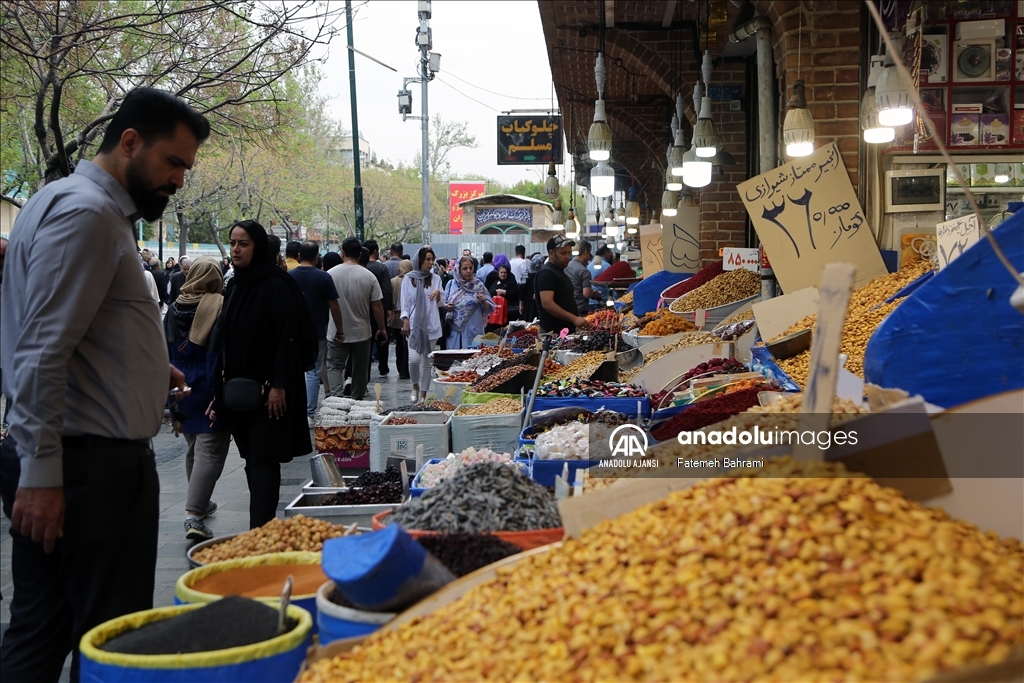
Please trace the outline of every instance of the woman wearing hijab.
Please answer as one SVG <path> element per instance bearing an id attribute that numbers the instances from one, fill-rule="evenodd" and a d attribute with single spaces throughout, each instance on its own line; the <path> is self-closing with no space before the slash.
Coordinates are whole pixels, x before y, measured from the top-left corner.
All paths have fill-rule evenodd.
<path id="1" fill-rule="evenodd" d="M 418 402 L 425 398 L 430 381 L 432 363 L 429 354 L 436 349 L 437 340 L 441 337 L 441 325 L 438 308 L 443 306 L 441 282 L 440 277 L 432 271 L 436 255 L 430 247 L 421 247 L 412 263 L 412 270 L 405 276 L 401 291 L 401 309 L 402 331 L 408 340 L 411 376 L 413 383 L 412 401 Z"/>
<path id="2" fill-rule="evenodd" d="M 510 266 L 502 265 L 497 268 L 488 290 L 491 297 L 500 296 L 506 299 L 508 311 L 508 320 L 518 320 L 520 307 L 520 288 L 513 275 Z"/>
<path id="3" fill-rule="evenodd" d="M 332 251 L 325 254 L 322 260 L 322 268 L 325 272 L 336 266 L 341 265 L 343 261 L 341 255 L 337 252 Z"/>
<path id="4" fill-rule="evenodd" d="M 388 323 L 389 340 L 394 341 L 396 349 L 396 361 L 400 379 L 410 380 L 408 343 L 406 338 L 402 333 L 402 320 L 399 315 L 393 315 Z M 392 291 L 400 294 L 405 277 L 412 269 L 412 261 L 400 260 L 398 266 L 398 275 L 391 279 Z"/>
<path id="5" fill-rule="evenodd" d="M 210 422 L 204 414 L 214 397 L 214 381 L 217 376 L 217 354 L 209 349 L 210 336 L 222 309 L 223 278 L 221 265 L 212 257 L 200 257 L 193 262 L 177 299 L 172 302 L 164 319 L 164 329 L 172 362 L 183 372 L 192 393 L 178 402 L 177 411 L 186 416 L 181 425 L 188 447 L 185 464 L 188 487 L 186 506 L 185 535 L 187 540 L 206 540 L 214 535 L 202 520 L 215 512 L 218 506 L 210 497 L 223 470 L 230 442 L 230 434 L 223 424 Z"/>
<path id="6" fill-rule="evenodd" d="M 484 281 L 484 285 L 489 291 L 493 282 L 497 277 L 497 271 L 503 266 L 507 267 L 511 273 L 511 265 L 509 260 L 505 254 L 499 254 L 494 258 L 493 265 L 493 270 L 489 273 Z"/>
<path id="7" fill-rule="evenodd" d="M 218 383 L 216 393 L 216 411 L 211 417 L 226 423 L 246 464 L 245 471 L 250 494 L 250 528 L 258 527 L 276 517 L 281 475 L 280 464 L 312 451 L 306 413 L 305 371 L 313 367 L 319 349 L 316 329 L 308 306 L 295 280 L 277 265 L 269 247 L 266 230 L 255 220 L 237 222 L 230 230 L 230 245 L 235 274 L 226 290 L 224 307 L 218 323 L 220 357 L 223 383 Z"/>
<path id="8" fill-rule="evenodd" d="M 493 303 L 482 282 L 476 277 L 472 258 L 463 256 L 459 261 L 457 276 L 447 285 L 445 302 L 451 327 L 451 332 L 447 340 L 447 349 L 452 350 L 470 348 L 475 337 L 483 334 L 487 317 L 493 309 Z"/>

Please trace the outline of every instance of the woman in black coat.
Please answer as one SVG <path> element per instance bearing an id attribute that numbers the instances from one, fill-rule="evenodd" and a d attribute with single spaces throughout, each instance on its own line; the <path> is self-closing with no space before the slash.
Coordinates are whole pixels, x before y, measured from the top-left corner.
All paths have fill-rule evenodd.
<path id="1" fill-rule="evenodd" d="M 508 321 L 518 320 L 520 312 L 520 288 L 509 266 L 502 265 L 487 277 L 487 288 L 491 296 L 503 296 L 506 300 L 508 308 Z"/>
<path id="2" fill-rule="evenodd" d="M 255 220 L 237 222 L 230 231 L 230 244 L 234 273 L 226 289 L 224 308 L 218 322 L 219 348 L 222 373 L 221 381 L 217 383 L 214 418 L 226 423 L 246 464 L 245 471 L 250 494 L 250 528 L 258 527 L 276 517 L 281 475 L 280 464 L 312 451 L 306 413 L 305 371 L 312 368 L 318 352 L 317 332 L 305 298 L 294 279 L 276 265 L 269 248 L 266 230 Z M 235 378 L 252 379 L 262 392 L 259 408 L 247 412 L 225 404 L 225 384 Z"/>

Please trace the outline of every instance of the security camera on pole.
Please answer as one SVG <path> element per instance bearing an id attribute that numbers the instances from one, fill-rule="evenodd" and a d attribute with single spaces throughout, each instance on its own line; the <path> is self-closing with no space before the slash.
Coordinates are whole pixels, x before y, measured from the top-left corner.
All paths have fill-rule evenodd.
<path id="1" fill-rule="evenodd" d="M 418 5 L 419 24 L 416 35 L 416 44 L 420 51 L 420 75 L 416 77 L 403 79 L 403 88 L 398 92 L 399 111 L 404 121 L 408 119 L 420 120 L 422 125 L 421 177 L 422 181 L 422 241 L 424 245 L 430 243 L 429 140 L 428 83 L 440 69 L 440 54 L 432 52 L 432 34 L 429 24 L 431 16 L 431 0 L 419 0 Z M 422 88 L 422 116 L 411 116 L 412 106 L 412 96 L 408 89 L 408 84 L 419 82 Z"/>

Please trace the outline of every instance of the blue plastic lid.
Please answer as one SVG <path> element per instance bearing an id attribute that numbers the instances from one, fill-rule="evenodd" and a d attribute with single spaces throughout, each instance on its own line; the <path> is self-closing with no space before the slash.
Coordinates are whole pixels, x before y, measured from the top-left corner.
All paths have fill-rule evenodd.
<path id="1" fill-rule="evenodd" d="M 396 596 L 398 588 L 410 577 L 417 576 L 421 571 L 426 558 L 426 550 L 396 523 L 379 531 L 329 540 L 323 545 L 322 566 L 325 575 L 335 582 L 346 596 L 356 604 L 373 605 L 385 602 Z"/>

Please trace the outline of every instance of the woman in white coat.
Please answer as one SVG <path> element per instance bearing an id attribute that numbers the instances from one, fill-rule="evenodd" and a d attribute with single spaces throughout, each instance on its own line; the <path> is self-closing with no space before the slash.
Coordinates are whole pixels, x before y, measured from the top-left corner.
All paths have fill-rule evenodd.
<path id="1" fill-rule="evenodd" d="M 413 270 L 406 275 L 402 284 L 400 313 L 403 333 L 408 339 L 410 376 L 413 382 L 412 400 L 417 403 L 425 398 L 430 383 L 432 364 L 429 354 L 437 348 L 437 342 L 442 333 L 439 309 L 444 306 L 441 278 L 432 271 L 436 255 L 430 247 L 425 246 L 420 249 L 413 261 Z"/>

